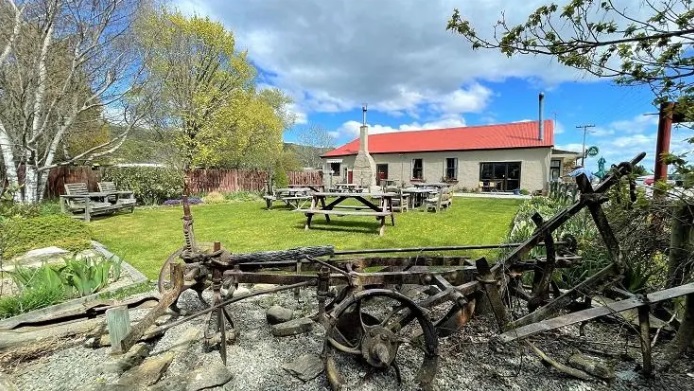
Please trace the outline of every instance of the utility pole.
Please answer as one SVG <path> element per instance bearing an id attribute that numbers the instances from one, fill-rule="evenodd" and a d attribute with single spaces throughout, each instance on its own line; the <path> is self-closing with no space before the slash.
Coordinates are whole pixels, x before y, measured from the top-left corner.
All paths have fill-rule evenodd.
<path id="1" fill-rule="evenodd" d="M 595 125 L 593 124 L 588 124 L 586 125 L 579 125 L 575 127 L 578 129 L 583 128 L 583 136 L 581 165 L 585 167 L 585 163 L 586 151 L 585 146 L 587 129 L 595 127 Z"/>

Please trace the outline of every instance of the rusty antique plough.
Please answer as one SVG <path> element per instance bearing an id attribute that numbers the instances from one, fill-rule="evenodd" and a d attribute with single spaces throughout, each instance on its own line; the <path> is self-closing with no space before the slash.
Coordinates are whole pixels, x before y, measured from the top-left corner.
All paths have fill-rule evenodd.
<path id="1" fill-rule="evenodd" d="M 203 315 L 208 316 L 205 343 L 218 346 L 225 364 L 228 331 L 236 331 L 227 305 L 254 296 L 308 287 L 315 287 L 318 305 L 313 320 L 322 324 L 326 330 L 323 353 L 327 378 L 334 389 L 340 389 L 345 381 L 336 359 L 338 352 L 359 357 L 371 366 L 385 370 L 392 368 L 399 380 L 401 371 L 395 361 L 400 349 L 409 349 L 419 353 L 417 381 L 423 389 L 429 389 L 436 373 L 438 356 L 438 339 L 452 334 L 461 328 L 473 314 L 476 304 L 492 311 L 502 330 L 498 340 L 507 342 L 546 330 L 597 317 L 588 314 L 552 323 L 557 312 L 578 298 L 588 297 L 618 280 L 625 267 L 618 243 L 601 208 L 607 190 L 632 171 L 632 167 L 645 157 L 642 153 L 629 162 L 622 163 L 594 189 L 583 174 L 577 180 L 581 193 L 580 199 L 547 221 L 537 214 L 532 218 L 537 227 L 531 237 L 522 243 L 492 245 L 338 251 L 329 246 L 233 255 L 216 243 L 208 250 L 201 250 L 195 240 L 192 219 L 186 196 L 183 201 L 185 246 L 170 257 L 162 268 L 158 286 L 164 297 L 152 312 L 154 318 L 169 306 L 176 310 L 176 301 L 183 290 L 195 290 L 202 301 L 202 291 L 212 289 L 214 302 L 206 309 L 164 326 L 168 328 Z M 572 237 L 554 238 L 553 232 L 584 208 L 588 209 L 608 249 L 613 263 L 571 289 L 561 293 L 551 278 L 555 269 L 571 267 L 581 261 L 576 254 L 576 242 Z M 425 256 L 423 252 L 507 248 L 509 252 L 491 266 L 483 257 L 473 262 L 459 256 Z M 510 295 L 527 302 L 527 315 L 511 321 L 509 311 Z M 233 296 L 234 289 L 241 283 L 278 284 L 275 288 Z M 537 246 L 544 246 L 546 257 L 530 259 L 529 252 Z M 417 255 L 392 257 L 369 257 L 368 254 L 397 253 L 405 254 L 409 252 Z M 132 332 L 123 342 L 124 351 L 140 337 Z M 648 305 L 636 300 L 630 308 Z M 525 285 L 521 279 L 526 274 L 532 283 Z M 450 303 L 448 309 L 440 310 L 445 303 Z"/>

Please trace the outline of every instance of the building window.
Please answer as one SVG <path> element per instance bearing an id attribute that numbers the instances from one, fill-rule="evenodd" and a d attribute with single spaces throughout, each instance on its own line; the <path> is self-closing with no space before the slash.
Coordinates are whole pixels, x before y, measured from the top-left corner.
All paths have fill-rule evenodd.
<path id="1" fill-rule="evenodd" d="M 340 174 L 341 163 L 330 163 L 330 169 L 331 175 L 334 175 L 339 176 Z"/>
<path id="2" fill-rule="evenodd" d="M 479 181 L 481 182 L 483 191 L 512 191 L 520 188 L 521 172 L 521 162 L 485 162 L 480 164 L 480 176 Z"/>
<path id="3" fill-rule="evenodd" d="M 446 158 L 445 175 L 445 179 L 448 180 L 457 180 L 458 164 L 458 159 L 456 158 Z"/>
<path id="4" fill-rule="evenodd" d="M 412 179 L 423 180 L 423 159 L 413 159 L 412 162 Z"/>
<path id="5" fill-rule="evenodd" d="M 550 163 L 550 177 L 551 181 L 557 181 L 561 175 L 561 159 L 552 159 Z"/>
<path id="6" fill-rule="evenodd" d="M 387 180 L 388 178 L 388 164 L 377 164 L 376 166 L 377 178 L 376 178 L 379 184 L 380 184 L 382 180 Z"/>

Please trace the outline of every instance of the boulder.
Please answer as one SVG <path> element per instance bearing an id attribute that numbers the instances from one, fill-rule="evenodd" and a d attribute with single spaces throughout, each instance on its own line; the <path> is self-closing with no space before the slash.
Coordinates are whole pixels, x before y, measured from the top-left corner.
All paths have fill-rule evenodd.
<path id="1" fill-rule="evenodd" d="M 266 317 L 269 324 L 273 325 L 290 321 L 293 316 L 293 310 L 285 308 L 280 306 L 274 305 L 269 308 L 266 312 Z"/>

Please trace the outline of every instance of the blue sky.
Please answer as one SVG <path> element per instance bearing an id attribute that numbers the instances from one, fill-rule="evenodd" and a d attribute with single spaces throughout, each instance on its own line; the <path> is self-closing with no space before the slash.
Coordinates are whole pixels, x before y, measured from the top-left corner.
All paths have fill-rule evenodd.
<path id="1" fill-rule="evenodd" d="M 621 87 L 560 65 L 548 57 L 523 56 L 510 59 L 494 51 L 473 51 L 464 39 L 445 31 L 446 22 L 456 7 L 471 20 L 479 33 L 489 35 L 501 12 L 505 9 L 510 23 L 518 22 L 548 0 L 488 0 L 475 2 L 467 0 L 430 0 L 425 3 L 414 0 L 338 0 L 332 1 L 310 0 L 177 0 L 173 5 L 190 14 L 206 15 L 221 22 L 235 34 L 237 50 L 248 50 L 249 57 L 259 69 L 259 84 L 279 87 L 292 97 L 295 103 L 289 108 L 296 116 L 296 126 L 285 134 L 286 141 L 296 141 L 305 129 L 315 125 L 332 133 L 338 146 L 355 138 L 360 124 L 362 102 L 369 105 L 367 119 L 371 133 L 390 132 L 536 120 L 538 115 L 538 93 L 545 93 L 544 118 L 556 120 L 555 147 L 580 152 L 583 132 L 577 125 L 594 124 L 587 134 L 586 146 L 599 146 L 600 154 L 586 163 L 595 169 L 598 157 L 604 156 L 610 164 L 629 159 L 641 151 L 649 154 L 643 164 L 652 171 L 657 122 L 656 109 L 652 104 L 653 96 L 647 87 Z M 691 145 L 682 141 L 692 136 L 692 130 L 682 128 L 673 130 L 672 150 L 679 153 L 691 150 Z M 642 17 L 648 12 L 633 0 L 615 0 L 635 16 Z"/>

